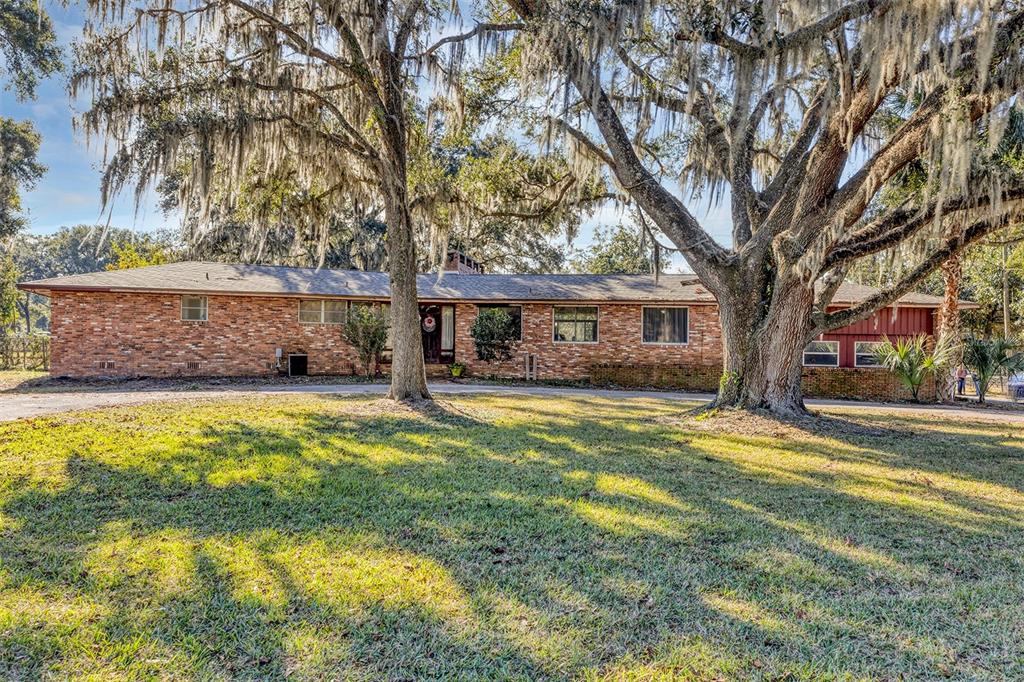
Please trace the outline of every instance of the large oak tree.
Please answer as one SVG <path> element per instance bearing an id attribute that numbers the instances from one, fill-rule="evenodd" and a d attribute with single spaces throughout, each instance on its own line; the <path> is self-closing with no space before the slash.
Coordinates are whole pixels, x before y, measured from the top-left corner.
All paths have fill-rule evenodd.
<path id="1" fill-rule="evenodd" d="M 332 224 L 347 215 L 362 215 L 386 226 L 387 263 L 391 275 L 393 363 L 390 395 L 396 399 L 427 399 L 416 287 L 417 236 L 434 231 L 437 245 L 452 231 L 451 222 L 485 213 L 492 202 L 469 204 L 472 183 L 450 183 L 451 158 L 438 158 L 435 111 L 452 119 L 465 119 L 464 43 L 474 37 L 494 48 L 514 25 L 482 23 L 466 33 L 442 34 L 453 26 L 455 7 L 421 0 L 350 0 L 345 2 L 238 0 L 141 0 L 125 12 L 122 3 L 90 2 L 93 18 L 78 49 L 73 94 L 89 94 L 93 105 L 79 120 L 87 135 L 113 147 L 104 171 L 103 192 L 105 199 L 134 182 L 137 195 L 156 182 L 171 180 L 189 226 L 239 227 L 257 247 L 290 231 L 299 251 L 312 233 L 319 237 L 321 263 L 330 245 Z M 541 160 L 549 169 L 529 164 L 534 189 L 517 204 L 527 218 L 544 219 L 552 198 L 583 197 L 593 186 Z M 457 58 L 439 58 L 440 47 L 459 45 Z"/>
<path id="2" fill-rule="evenodd" d="M 958 0 L 672 0 L 668 2 L 579 2 L 575 0 L 510 0 L 511 9 L 524 21 L 524 75 L 535 97 L 561 82 L 566 96 L 548 99 L 552 125 L 585 155 L 601 160 L 639 208 L 680 251 L 719 301 L 724 343 L 724 374 L 716 405 L 802 413 L 801 353 L 808 341 L 825 332 L 861 320 L 896 301 L 952 255 L 1014 217 L 1023 195 L 1020 179 L 993 154 L 1021 87 L 1024 10 L 1018 1 Z M 890 285 L 864 302 L 841 310 L 830 304 L 848 269 L 860 259 L 911 241 L 918 246 Z M 732 221 L 731 244 L 718 244 L 694 215 L 698 199 L 728 197 Z M 922 175 L 921 187 L 899 203 L 883 201 L 885 190 L 911 172 Z M 651 142 L 669 136 L 679 143 L 684 157 L 678 167 L 667 164 Z"/>
<path id="3" fill-rule="evenodd" d="M 411 119 L 427 72 L 436 77 L 434 89 L 446 95 L 445 82 L 456 72 L 432 60 L 431 41 L 452 16 L 452 8 L 420 0 L 353 0 L 344 2 L 236 0 L 145 0 L 132 4 L 90 1 L 92 19 L 79 46 L 71 93 L 91 96 L 92 106 L 78 121 L 89 137 L 110 146 L 102 188 L 106 199 L 133 181 L 139 193 L 161 178 L 177 173 L 180 204 L 224 211 L 244 200 L 253 177 L 275 180 L 286 177 L 343 211 L 354 203 L 383 205 L 392 293 L 393 363 L 391 396 L 396 399 L 427 399 L 416 290 L 415 224 L 409 193 Z M 502 25 L 476 28 L 478 36 L 498 35 Z"/>

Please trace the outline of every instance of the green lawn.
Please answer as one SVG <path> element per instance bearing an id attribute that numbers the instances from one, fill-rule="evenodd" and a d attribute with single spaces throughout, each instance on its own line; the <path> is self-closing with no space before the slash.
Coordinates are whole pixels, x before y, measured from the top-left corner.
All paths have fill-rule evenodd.
<path id="1" fill-rule="evenodd" d="M 373 399 L 293 396 L 127 408 L 0 425 L 0 678 L 313 679 L 859 679 L 1024 678 L 1024 449 L 1020 426 L 857 415 L 870 429 L 830 425 L 831 438 L 756 420 L 691 420 L 672 401 L 479 396 L 443 399 L 438 410 L 416 412 Z"/>

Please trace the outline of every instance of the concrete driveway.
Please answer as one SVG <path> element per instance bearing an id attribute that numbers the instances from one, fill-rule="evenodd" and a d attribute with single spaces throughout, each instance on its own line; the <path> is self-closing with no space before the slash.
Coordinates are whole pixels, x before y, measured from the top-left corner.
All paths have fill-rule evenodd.
<path id="1" fill-rule="evenodd" d="M 141 389 L 129 391 L 94 390 L 0 394 L 0 422 L 31 418 L 67 412 L 155 402 L 206 399 L 231 399 L 253 395 L 306 393 L 318 394 L 365 395 L 384 395 L 388 386 L 381 384 L 345 384 L 303 385 L 291 386 L 219 386 L 214 388 L 194 390 L 159 390 Z M 504 393 L 543 396 L 555 395 L 588 396 L 617 400 L 639 398 L 700 402 L 712 399 L 713 394 L 651 391 L 638 391 L 532 386 L 515 386 L 433 383 L 428 386 L 436 394 Z M 1024 411 L 966 409 L 953 406 L 929 406 L 807 399 L 808 407 L 837 407 L 846 410 L 890 411 L 895 414 L 924 414 L 943 419 L 980 419 L 1004 422 L 1024 423 Z"/>

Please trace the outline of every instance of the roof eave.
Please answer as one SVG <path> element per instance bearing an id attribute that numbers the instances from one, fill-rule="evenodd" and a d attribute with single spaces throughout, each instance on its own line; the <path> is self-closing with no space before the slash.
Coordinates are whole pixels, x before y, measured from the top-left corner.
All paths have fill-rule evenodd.
<path id="1" fill-rule="evenodd" d="M 390 296 L 370 294 L 350 294 L 307 292 L 277 292 L 209 290 L 198 288 L 179 289 L 169 288 L 120 287 L 77 285 L 56 285 L 27 282 L 18 285 L 18 289 L 49 295 L 55 292 L 80 292 L 181 295 L 228 296 L 302 298 L 332 298 L 352 300 L 374 300 L 385 301 L 390 300 Z M 666 304 L 703 306 L 718 305 L 715 300 L 654 298 L 648 299 L 570 298 L 462 297 L 442 297 L 425 295 L 418 299 L 423 302 L 495 303 L 536 304 L 578 303 L 641 304 Z"/>

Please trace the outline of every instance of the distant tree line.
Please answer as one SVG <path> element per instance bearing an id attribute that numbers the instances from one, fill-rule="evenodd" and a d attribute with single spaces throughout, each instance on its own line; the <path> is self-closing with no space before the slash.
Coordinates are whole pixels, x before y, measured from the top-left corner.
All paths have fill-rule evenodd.
<path id="1" fill-rule="evenodd" d="M 16 234 L 10 241 L 11 247 L 6 257 L 0 263 L 0 318 L 2 333 L 32 333 L 49 330 L 49 304 L 45 297 L 18 291 L 15 286 L 17 282 L 90 272 L 160 264 L 185 259 L 187 252 L 176 232 L 170 230 L 153 233 L 143 233 L 121 228 L 105 228 L 101 226 L 78 225 L 63 228 L 50 235 Z"/>

